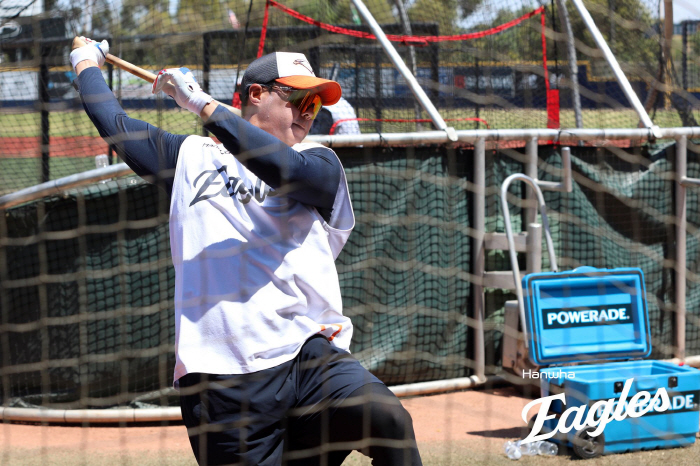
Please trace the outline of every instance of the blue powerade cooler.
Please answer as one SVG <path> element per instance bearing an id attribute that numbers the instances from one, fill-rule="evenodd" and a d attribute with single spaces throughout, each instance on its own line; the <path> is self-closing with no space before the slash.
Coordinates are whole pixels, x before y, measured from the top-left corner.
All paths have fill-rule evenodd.
<path id="1" fill-rule="evenodd" d="M 561 414 L 569 408 L 585 406 L 586 417 L 592 405 L 598 401 L 612 399 L 618 405 L 628 379 L 633 379 L 623 405 L 627 410 L 629 401 L 637 392 L 646 391 L 653 398 L 661 387 L 667 391 L 670 402 L 670 408 L 663 412 L 652 410 L 636 418 L 627 416 L 623 421 L 611 420 L 599 436 L 592 437 L 593 426 L 553 436 L 554 441 L 568 444 L 579 457 L 593 458 L 602 454 L 693 445 L 699 428 L 700 370 L 667 362 L 641 359 L 649 356 L 652 349 L 643 275 L 639 268 L 599 269 L 584 267 L 572 271 L 536 273 L 525 276 L 522 281 L 530 360 L 536 366 L 547 366 L 539 370 L 542 397 L 564 392 L 566 406 L 556 399 L 549 409 L 557 418 L 545 422 L 544 430 L 550 432 L 556 428 Z M 574 418 L 573 412 L 565 424 L 570 426 Z M 594 364 L 571 365 L 594 362 Z"/>

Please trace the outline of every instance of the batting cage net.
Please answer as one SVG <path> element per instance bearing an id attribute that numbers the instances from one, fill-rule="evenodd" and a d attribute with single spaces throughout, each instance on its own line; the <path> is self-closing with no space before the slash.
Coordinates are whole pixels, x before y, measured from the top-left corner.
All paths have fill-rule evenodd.
<path id="1" fill-rule="evenodd" d="M 103 407 L 120 406 L 141 407 L 177 403 L 167 390 L 172 384 L 174 323 L 173 308 L 174 275 L 169 252 L 168 197 L 154 185 L 117 180 L 67 192 L 7 210 L 0 220 L 2 243 L 0 250 L 2 374 L 1 391 L 5 406 Z M 473 219 L 472 148 L 337 149 L 346 168 L 357 224 L 337 262 L 345 312 L 354 323 L 352 351 L 363 364 L 389 385 L 462 377 L 473 374 L 473 284 Z M 562 271 L 583 265 L 605 268 L 639 266 L 644 271 L 655 358 L 673 357 L 673 239 L 674 145 L 653 147 L 609 148 L 572 148 L 575 185 L 572 193 L 545 192 L 556 252 Z M 700 214 L 697 191 L 688 191 L 688 228 L 687 353 L 700 353 L 699 315 L 700 287 L 697 281 Z M 523 171 L 521 150 L 494 147 L 486 151 L 486 232 L 503 231 L 503 219 L 498 202 L 498 188 L 509 174 Z M 489 373 L 501 364 L 504 301 L 514 295 L 494 288 L 486 293 L 486 352 Z M 539 179 L 557 181 L 561 150 L 554 146 L 541 146 Z M 506 251 L 490 251 L 486 258 L 486 270 L 509 270 Z M 510 204 L 514 230 L 521 229 L 521 202 Z M 688 176 L 700 176 L 697 153 L 689 152 Z M 523 187 L 515 183 L 510 189 L 515 199 L 523 197 Z"/>
<path id="2" fill-rule="evenodd" d="M 235 103 L 236 80 L 259 54 L 279 50 L 304 52 L 319 76 L 340 81 L 352 112 L 345 120 L 358 121 L 360 133 L 413 132 L 435 128 L 350 1 L 210 1 L 97 2 L 43 1 L 45 12 L 31 8 L 4 9 L 0 70 L 0 189 L 3 194 L 96 167 L 95 156 L 105 154 L 111 163 L 118 160 L 81 109 L 68 59 L 72 37 L 79 34 L 110 41 L 111 53 L 151 71 L 174 66 L 189 66 L 207 92 L 222 102 Z M 83 187 L 4 210 L 0 220 L 0 392 L 4 406 L 98 407 L 172 405 L 173 341 L 173 270 L 170 258 L 167 197 L 159 188 L 131 177 Z M 473 146 L 445 146 L 344 148 L 336 150 L 345 167 L 358 224 L 337 262 L 346 313 L 354 322 L 353 354 L 387 384 L 403 384 L 473 375 L 474 291 L 473 240 L 482 233 L 474 230 Z M 566 15 L 554 3 L 520 0 L 367 1 L 371 11 L 442 116 L 455 129 L 575 128 L 635 128 L 639 120 L 572 3 Z M 599 267 L 638 266 L 644 269 L 655 357 L 673 356 L 674 146 L 643 145 L 627 140 L 607 148 L 572 146 L 574 192 L 545 194 L 561 267 L 592 266 Z M 671 61 L 664 59 L 661 22 L 656 2 L 635 0 L 597 1 L 585 3 L 655 123 L 661 126 L 698 126 L 698 33 L 687 24 L 682 51 L 674 40 Z M 177 134 L 203 134 L 202 122 L 161 95 L 151 95 L 151 85 L 109 65 L 102 72 L 128 114 Z M 508 175 L 524 171 L 522 144 L 492 144 L 486 152 L 486 230 L 503 232 L 496 191 Z M 696 192 L 688 191 L 688 223 L 687 354 L 700 353 L 698 264 L 700 214 Z M 486 354 L 489 374 L 499 369 L 505 303 L 511 293 L 491 288 L 486 295 Z M 539 150 L 539 178 L 557 181 L 562 147 L 543 140 Z M 487 270 L 508 270 L 507 253 L 493 250 L 486 257 Z M 695 146 L 689 144 L 688 177 L 700 176 Z M 510 205 L 516 231 L 522 227 L 522 207 L 517 203 Z M 568 54 L 569 37 L 575 37 L 575 61 Z M 513 198 L 523 198 L 523 186 L 512 185 Z M 568 16 L 572 35 L 562 25 Z"/>

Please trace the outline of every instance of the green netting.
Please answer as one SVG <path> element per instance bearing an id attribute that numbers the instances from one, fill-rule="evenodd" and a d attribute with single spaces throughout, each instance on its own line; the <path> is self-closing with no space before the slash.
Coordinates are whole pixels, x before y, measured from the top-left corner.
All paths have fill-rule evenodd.
<path id="1" fill-rule="evenodd" d="M 0 385 L 4 405 L 42 404 L 75 407 L 177 402 L 164 392 L 172 383 L 173 353 L 173 271 L 170 260 L 165 196 L 154 186 L 121 180 L 100 184 L 8 210 L 0 219 Z M 337 149 L 347 173 L 358 224 L 337 262 L 346 312 L 354 321 L 355 331 L 351 349 L 364 365 L 390 385 L 471 375 L 474 359 L 470 318 L 474 317 L 472 284 L 473 152 L 470 148 L 423 147 Z M 675 145 L 624 149 L 572 147 L 574 189 L 572 193 L 545 192 L 558 261 L 562 271 L 581 265 L 610 268 L 636 266 L 644 270 L 655 358 L 673 355 L 674 289 L 673 264 L 675 235 L 673 214 Z M 688 190 L 688 226 L 687 354 L 700 354 L 700 290 L 698 272 L 700 210 L 697 191 Z M 510 173 L 522 172 L 522 149 L 500 148 L 487 151 L 486 231 L 503 231 L 503 220 L 497 198 L 498 187 Z M 499 365 L 504 301 L 513 297 L 503 290 L 487 290 L 487 360 L 490 365 Z M 559 148 L 541 145 L 539 179 L 558 181 Z M 486 270 L 510 270 L 506 253 L 489 252 Z M 687 176 L 700 176 L 698 156 L 690 151 Z M 522 228 L 521 208 L 516 201 L 510 207 L 515 230 Z M 511 186 L 514 201 L 522 197 L 523 185 L 517 182 Z"/>
<path id="2" fill-rule="evenodd" d="M 397 149 L 386 153 L 372 152 L 372 164 L 351 160 L 344 161 L 358 224 L 338 261 L 346 314 L 353 319 L 355 327 L 352 350 L 362 363 L 389 384 L 395 384 L 465 376 L 468 370 L 468 328 L 466 320 L 470 306 L 470 282 L 467 275 L 470 270 L 469 193 L 465 187 L 465 166 L 455 167 L 454 161 L 469 159 L 470 152 L 441 150 L 435 151 Z M 451 161 L 453 172 L 448 171 Z"/>

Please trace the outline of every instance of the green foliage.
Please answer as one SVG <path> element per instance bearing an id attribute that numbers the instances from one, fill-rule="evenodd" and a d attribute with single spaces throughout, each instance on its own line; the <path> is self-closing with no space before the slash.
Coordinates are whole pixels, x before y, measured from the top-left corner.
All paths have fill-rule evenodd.
<path id="1" fill-rule="evenodd" d="M 609 0 L 587 0 L 586 5 L 597 26 L 620 62 L 632 63 L 651 66 L 656 70 L 659 51 L 659 38 L 653 29 L 657 21 L 652 13 L 644 3 L 639 0 L 615 0 L 613 12 L 609 7 Z M 573 4 L 568 1 L 567 6 L 572 24 L 573 33 L 574 37 L 593 49 L 597 49 L 592 36 L 586 27 Z M 585 59 L 589 57 L 583 56 L 579 47 L 579 59 Z M 615 36 L 614 40 L 610 40 L 611 35 Z"/>
<path id="2" fill-rule="evenodd" d="M 479 49 L 483 54 L 499 61 L 527 61 L 542 62 L 541 27 L 540 16 L 536 15 L 522 22 L 517 26 L 506 31 L 480 39 L 471 41 L 470 46 Z M 524 7 L 518 10 L 500 9 L 491 23 L 482 23 L 473 29 L 477 30 L 485 30 L 511 21 L 532 11 L 532 7 Z"/>

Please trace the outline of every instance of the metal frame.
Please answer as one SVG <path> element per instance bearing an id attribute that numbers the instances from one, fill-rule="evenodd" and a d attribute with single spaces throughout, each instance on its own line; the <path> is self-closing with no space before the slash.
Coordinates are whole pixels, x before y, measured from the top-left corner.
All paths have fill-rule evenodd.
<path id="1" fill-rule="evenodd" d="M 456 132 L 458 143 L 474 145 L 473 169 L 474 203 L 473 221 L 474 229 L 472 266 L 476 276 L 483 276 L 484 269 L 485 185 L 485 161 L 486 141 L 526 141 L 526 146 L 536 149 L 537 145 L 532 142 L 536 137 L 561 143 L 576 144 L 580 141 L 610 141 L 622 139 L 631 139 L 641 143 L 655 138 L 649 129 L 572 129 L 563 131 L 546 129 L 508 130 L 465 130 Z M 685 254 L 685 188 L 692 186 L 700 186 L 700 179 L 687 178 L 685 170 L 688 138 L 700 138 L 700 127 L 685 127 L 681 128 L 661 128 L 659 132 L 662 139 L 674 139 L 678 140 L 677 157 L 676 214 L 679 218 L 677 233 L 677 269 L 676 300 L 678 304 L 676 318 L 676 362 L 684 361 L 688 364 L 700 366 L 700 356 L 685 357 L 685 257 L 680 255 Z M 9 194 L 0 197 L 0 210 L 5 209 L 49 195 L 64 195 L 65 191 L 94 183 L 101 180 L 131 174 L 131 170 L 122 163 L 73 175 Z M 473 284 L 474 296 L 473 300 L 475 321 L 473 338 L 475 359 L 474 374 L 468 383 L 459 379 L 444 381 L 421 388 L 422 384 L 410 384 L 409 394 L 447 390 L 475 387 L 494 379 L 485 375 L 483 283 L 478 280 Z M 307 139 L 334 147 L 354 147 L 360 145 L 367 147 L 442 144 L 453 144 L 442 130 L 416 133 L 393 133 L 311 137 Z M 539 181 L 535 182 L 536 189 L 552 189 L 560 191 L 571 191 L 571 178 L 564 169 L 563 181 L 559 183 Z M 2 413 L 4 419 L 27 420 L 6 409 Z M 567 148 L 563 148 L 562 155 L 564 167 L 571 163 L 563 159 L 568 157 Z M 530 153 L 529 165 L 534 157 Z"/>
<path id="2" fill-rule="evenodd" d="M 546 206 L 542 192 L 536 180 L 524 174 L 516 173 L 506 178 L 501 186 L 500 193 L 501 206 L 505 223 L 505 227 L 509 248 L 509 254 L 518 303 L 518 307 L 521 321 L 523 325 L 522 329 L 525 346 L 527 349 L 529 343 L 527 330 L 524 324 L 526 321 L 525 317 L 523 293 L 515 243 L 509 214 L 507 196 L 508 188 L 513 181 L 518 180 L 522 181 L 528 184 L 536 195 L 545 236 L 550 263 L 551 271 L 557 272 L 558 268 L 546 210 Z"/>
<path id="3" fill-rule="evenodd" d="M 688 141 L 686 136 L 682 136 L 677 139 L 676 154 L 675 215 L 677 219 L 676 232 L 676 267 L 675 300 L 675 339 L 674 352 L 676 358 L 684 359 L 686 350 L 686 273 L 687 267 L 686 252 L 687 220 L 687 203 L 686 192 L 688 187 L 700 187 L 700 179 L 687 177 L 687 157 Z"/>
<path id="4" fill-rule="evenodd" d="M 690 138 L 700 138 L 700 127 L 677 127 L 675 128 L 659 128 L 657 133 L 653 134 L 649 128 L 612 129 L 540 129 L 460 130 L 456 131 L 457 143 L 474 144 L 480 139 L 487 141 L 527 141 L 534 138 L 550 141 L 557 143 L 577 145 L 579 141 L 601 141 L 629 139 L 639 143 L 659 139 L 676 139 L 683 136 Z M 432 144 L 443 144 L 452 142 L 443 131 L 428 131 L 424 132 L 402 133 L 366 133 L 358 135 L 325 135 L 311 136 L 306 139 L 332 148 L 341 147 L 354 147 L 362 145 L 366 147 Z"/>

